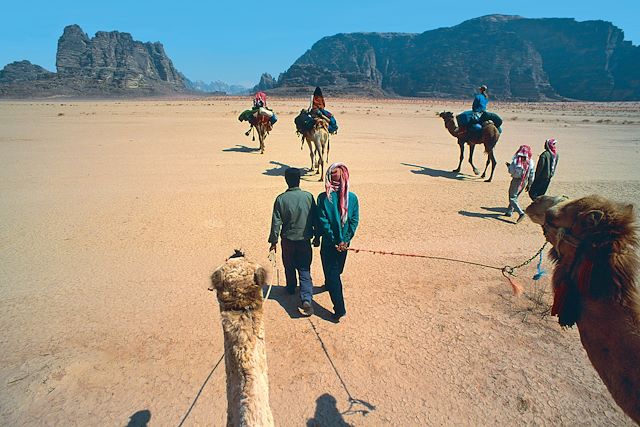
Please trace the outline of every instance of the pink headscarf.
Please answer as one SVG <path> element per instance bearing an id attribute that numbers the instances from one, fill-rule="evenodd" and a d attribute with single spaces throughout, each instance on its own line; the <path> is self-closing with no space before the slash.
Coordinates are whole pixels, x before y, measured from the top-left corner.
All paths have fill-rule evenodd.
<path id="1" fill-rule="evenodd" d="M 552 138 L 545 140 L 545 149 L 549 151 L 551 153 L 552 157 L 551 171 L 552 175 L 555 171 L 555 169 L 557 162 L 557 140 L 553 138 Z"/>
<path id="2" fill-rule="evenodd" d="M 333 163 L 328 169 L 325 178 L 325 186 L 327 198 L 331 203 L 331 192 L 336 192 L 338 195 L 338 206 L 342 225 L 346 224 L 348 213 L 349 178 L 349 172 L 347 166 L 342 163 Z"/>
<path id="3" fill-rule="evenodd" d="M 519 186 L 519 191 L 521 191 L 525 184 L 527 177 L 529 173 L 531 163 L 532 153 L 531 147 L 527 145 L 521 145 L 517 152 L 515 153 L 513 161 L 522 168 L 523 172 L 521 179 L 521 182 Z"/>

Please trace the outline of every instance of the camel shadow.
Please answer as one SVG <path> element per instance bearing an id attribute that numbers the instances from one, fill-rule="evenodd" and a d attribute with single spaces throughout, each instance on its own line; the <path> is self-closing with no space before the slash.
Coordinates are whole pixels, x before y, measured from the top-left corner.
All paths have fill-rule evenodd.
<path id="1" fill-rule="evenodd" d="M 250 153 L 259 152 L 261 148 L 248 147 L 244 145 L 237 144 L 235 147 L 226 148 L 221 151 L 226 152 L 231 152 Z"/>
<path id="2" fill-rule="evenodd" d="M 411 167 L 418 168 L 417 170 L 411 170 L 411 172 L 415 174 L 426 175 L 432 177 L 439 177 L 456 180 L 463 181 L 475 181 L 481 178 L 474 175 L 470 175 L 447 171 L 435 169 L 423 166 L 405 163 L 401 163 L 402 165 Z"/>
<path id="3" fill-rule="evenodd" d="M 482 207 L 480 208 L 488 212 L 471 212 L 463 210 L 457 211 L 460 215 L 468 217 L 486 219 L 493 219 L 510 224 L 514 224 L 514 222 L 509 220 L 504 217 L 505 208 L 501 207 Z"/>
<path id="4" fill-rule="evenodd" d="M 151 419 L 151 412 L 148 410 L 142 410 L 138 411 L 130 416 L 129 421 L 126 427 L 146 427 Z"/>
<path id="5" fill-rule="evenodd" d="M 284 176 L 285 171 L 292 166 L 275 161 L 270 161 L 270 164 L 275 165 L 273 168 L 265 170 L 262 174 L 264 175 L 271 176 Z"/>
<path id="6" fill-rule="evenodd" d="M 332 395 L 325 393 L 316 400 L 316 407 L 313 418 L 307 420 L 306 427 L 313 427 L 330 426 L 341 427 L 350 427 L 352 424 L 347 423 L 337 407 L 337 400 Z"/>

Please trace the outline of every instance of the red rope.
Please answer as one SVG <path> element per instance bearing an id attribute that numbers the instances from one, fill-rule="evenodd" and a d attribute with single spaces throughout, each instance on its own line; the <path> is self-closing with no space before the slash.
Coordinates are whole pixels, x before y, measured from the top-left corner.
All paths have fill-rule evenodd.
<path id="1" fill-rule="evenodd" d="M 396 256 L 407 257 L 440 260 L 462 263 L 492 269 L 499 270 L 508 281 L 512 289 L 512 291 L 515 296 L 520 296 L 524 290 L 522 286 L 514 280 L 513 280 L 511 276 L 515 277 L 515 268 L 510 266 L 498 267 L 480 263 L 445 257 L 433 256 L 411 253 L 402 253 L 390 251 L 373 250 L 356 248 L 350 248 L 346 249 L 355 253 L 364 252 L 375 254 Z"/>

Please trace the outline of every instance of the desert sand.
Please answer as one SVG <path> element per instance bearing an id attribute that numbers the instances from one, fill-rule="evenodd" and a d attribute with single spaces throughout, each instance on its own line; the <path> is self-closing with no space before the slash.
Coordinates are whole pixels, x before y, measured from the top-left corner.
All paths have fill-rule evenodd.
<path id="1" fill-rule="evenodd" d="M 216 295 L 207 291 L 210 273 L 238 246 L 271 271 L 272 295 L 265 307 L 271 405 L 278 426 L 473 425 L 633 425 L 614 402 L 589 362 L 575 329 L 564 330 L 543 311 L 550 300 L 549 276 L 533 281 L 536 260 L 516 273 L 526 293 L 517 299 L 498 270 L 443 261 L 350 252 L 343 277 L 348 315 L 337 325 L 328 320 L 332 307 L 323 285 L 319 251 L 315 249 L 312 273 L 317 290 L 315 315 L 310 320 L 297 316 L 296 298 L 285 296 L 283 271 L 278 276 L 268 261 L 268 234 L 274 197 L 287 188 L 282 175 L 287 166 L 309 167 L 309 153 L 294 133 L 293 117 L 309 100 L 269 99 L 279 118 L 261 156 L 236 116 L 251 104 L 248 97 L 185 100 L 75 101 L 0 102 L 0 425 L 136 425 L 175 426 L 224 425 L 226 414 L 224 366 L 211 371 L 223 352 L 222 333 Z M 458 147 L 435 113 L 443 110 L 462 111 L 468 103 L 437 100 L 352 100 L 327 98 L 327 108 L 337 116 L 341 131 L 331 138 L 329 161 L 343 161 L 350 167 L 352 189 L 360 198 L 360 225 L 352 247 L 448 257 L 496 266 L 515 265 L 532 256 L 544 242 L 540 228 L 526 219 L 518 225 L 500 215 L 507 202 L 508 177 L 505 165 L 520 144 L 532 145 L 536 159 L 548 137 L 559 139 L 560 163 L 548 193 L 575 197 L 595 193 L 640 205 L 640 106 L 636 103 L 578 103 L 522 104 L 491 102 L 490 109 L 504 118 L 504 131 L 496 148 L 497 170 L 492 184 L 476 178 L 465 160 L 461 176 L 448 173 L 457 165 Z M 309 173 L 300 186 L 316 195 L 323 190 L 323 184 Z M 316 328 L 341 379 L 337 376 L 312 327 Z M 481 148 L 474 154 L 477 167 L 485 166 Z M 348 395 L 368 403 L 349 406 Z"/>

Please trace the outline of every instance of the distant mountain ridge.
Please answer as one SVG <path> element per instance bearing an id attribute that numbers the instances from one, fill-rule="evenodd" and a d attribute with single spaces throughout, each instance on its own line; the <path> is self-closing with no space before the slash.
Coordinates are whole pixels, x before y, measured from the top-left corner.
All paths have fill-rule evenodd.
<path id="1" fill-rule="evenodd" d="M 232 95 L 246 95 L 251 93 L 251 88 L 240 85 L 229 84 L 219 80 L 206 83 L 200 80 L 195 81 L 185 78 L 185 84 L 188 89 L 198 92 L 209 93 L 222 93 Z"/>
<path id="2" fill-rule="evenodd" d="M 625 101 L 640 100 L 640 48 L 625 40 L 623 31 L 609 22 L 601 21 L 578 22 L 568 18 L 527 19 L 518 16 L 490 15 L 466 21 L 454 27 L 431 30 L 420 34 L 392 33 L 362 33 L 340 34 L 320 39 L 284 73 L 280 75 L 272 93 L 309 93 L 309 88 L 318 85 L 333 93 L 376 96 L 437 97 L 469 97 L 480 84 L 488 84 L 491 95 L 499 99 L 528 100 L 571 99 L 598 101 Z"/>

